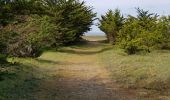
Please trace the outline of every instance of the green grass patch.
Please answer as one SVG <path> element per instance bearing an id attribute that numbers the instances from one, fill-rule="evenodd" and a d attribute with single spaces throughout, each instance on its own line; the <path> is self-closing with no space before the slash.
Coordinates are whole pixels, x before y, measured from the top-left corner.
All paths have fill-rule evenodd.
<path id="1" fill-rule="evenodd" d="M 123 50 L 114 48 L 116 49 L 109 50 L 105 52 L 101 53 L 100 57 L 101 59 L 101 63 L 110 70 L 114 81 L 115 81 L 120 84 L 121 84 L 122 87 L 127 88 L 141 88 L 151 90 L 165 91 L 169 91 L 170 89 L 170 62 L 169 64 L 170 58 L 170 51 L 154 51 L 151 53 L 143 55 L 128 55 L 123 52 Z"/>
<path id="2" fill-rule="evenodd" d="M 42 82 L 44 77 L 47 77 L 44 73 L 40 72 L 37 65 L 38 65 L 38 62 L 44 64 L 49 62 L 40 61 L 29 58 L 25 59 L 21 58 L 8 58 L 8 61 L 16 62 L 18 64 L 1 64 L 0 67 L 1 72 L 0 73 L 0 100 L 35 100 L 35 96 L 36 97 L 34 93 L 36 93 L 37 92 L 39 88 L 38 87 L 41 82 Z M 45 63 L 42 63 L 43 62 Z"/>
<path id="3" fill-rule="evenodd" d="M 25 100 L 23 99 L 30 100 L 34 100 L 36 96 L 37 91 L 41 91 L 40 90 L 39 86 L 46 80 L 53 78 L 58 78 L 60 73 L 57 73 L 58 68 L 66 67 L 71 62 L 74 60 L 74 62 L 79 61 L 82 63 L 84 59 L 91 60 L 92 55 L 96 57 L 97 61 L 101 67 L 103 66 L 107 68 L 111 72 L 111 76 L 116 83 L 120 84 L 120 87 L 126 88 L 137 89 L 139 90 L 142 89 L 157 91 L 163 93 L 166 95 L 170 95 L 170 62 L 169 64 L 170 58 L 170 51 L 166 50 L 153 51 L 153 52 L 146 54 L 127 55 L 122 49 L 118 49 L 118 47 L 113 47 L 112 45 L 94 41 L 92 42 L 88 42 L 81 45 L 76 45 L 61 47 L 56 50 L 50 50 L 46 51 L 38 58 L 8 58 L 7 60 L 13 64 L 6 64 L 0 65 L 0 100 Z M 86 58 L 81 59 L 85 56 Z"/>

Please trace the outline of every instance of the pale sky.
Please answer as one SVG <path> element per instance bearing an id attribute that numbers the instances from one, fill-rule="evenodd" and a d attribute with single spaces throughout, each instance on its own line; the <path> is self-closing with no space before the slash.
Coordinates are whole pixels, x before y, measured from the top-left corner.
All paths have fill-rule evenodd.
<path id="1" fill-rule="evenodd" d="M 135 8 L 139 7 L 145 10 L 149 10 L 152 13 L 156 13 L 160 15 L 170 15 L 170 0 L 84 0 L 86 3 L 86 5 L 93 6 L 94 10 L 94 12 L 98 13 L 97 14 L 97 17 L 100 17 L 102 13 L 103 14 L 104 14 L 109 10 L 107 9 L 111 9 L 115 10 L 113 9 L 118 8 L 120 9 L 122 14 L 126 16 L 127 15 L 129 14 L 134 15 L 136 14 L 136 12 Z M 88 35 L 102 34 L 102 32 L 96 27 L 98 26 L 92 26 L 92 31 L 88 32 Z"/>

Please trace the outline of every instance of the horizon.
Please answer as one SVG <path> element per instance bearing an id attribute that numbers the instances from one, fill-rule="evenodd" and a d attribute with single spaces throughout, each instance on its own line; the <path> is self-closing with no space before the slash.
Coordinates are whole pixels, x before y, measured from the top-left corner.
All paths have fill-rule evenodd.
<path id="1" fill-rule="evenodd" d="M 136 9 L 134 8 L 138 8 L 138 7 L 145 10 L 149 10 L 149 12 L 153 13 L 157 13 L 159 15 L 170 15 L 170 1 L 168 0 L 163 0 L 165 1 L 159 0 L 154 0 L 154 3 L 153 1 L 141 0 L 125 0 L 127 1 L 121 0 L 118 1 L 114 0 L 107 0 L 103 1 L 93 0 L 84 0 L 86 3 L 86 5 L 94 7 L 93 8 L 95 13 L 96 11 L 97 15 L 97 18 L 100 18 L 100 16 L 105 14 L 109 9 L 113 10 L 117 8 L 120 9 L 121 13 L 125 16 L 130 15 L 128 14 L 133 15 L 135 16 L 136 14 Z M 105 35 L 104 32 L 100 31 L 96 25 L 98 22 L 99 21 L 94 21 L 94 25 L 92 26 L 92 30 L 84 34 L 88 36 L 93 35 Z"/>

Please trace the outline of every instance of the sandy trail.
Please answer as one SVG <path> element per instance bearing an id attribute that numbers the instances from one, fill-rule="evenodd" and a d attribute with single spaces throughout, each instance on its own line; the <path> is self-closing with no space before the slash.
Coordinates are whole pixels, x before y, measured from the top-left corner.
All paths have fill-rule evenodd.
<path id="1" fill-rule="evenodd" d="M 36 99 L 39 100 L 137 100 L 136 96 L 132 95 L 135 94 L 128 91 L 122 90 L 117 87 L 113 82 L 113 81 L 110 76 L 109 71 L 103 67 L 102 66 L 99 62 L 98 55 L 99 53 L 105 51 L 103 50 L 107 50 L 107 48 L 102 48 L 95 50 L 93 49 L 96 47 L 100 45 L 102 45 L 98 42 L 93 41 L 88 43 L 87 47 L 89 48 L 87 49 L 75 48 L 71 49 L 72 56 L 64 56 L 63 63 L 61 63 L 57 64 L 52 67 L 48 68 L 48 67 L 44 70 L 49 72 L 50 73 L 54 76 L 48 79 L 44 79 L 42 83 L 41 83 L 38 91 L 36 94 Z M 62 52 L 63 54 L 68 52 Z"/>

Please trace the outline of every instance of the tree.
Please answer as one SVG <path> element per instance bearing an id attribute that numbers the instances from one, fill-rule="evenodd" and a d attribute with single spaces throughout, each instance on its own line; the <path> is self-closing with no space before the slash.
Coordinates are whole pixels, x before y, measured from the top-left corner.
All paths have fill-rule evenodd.
<path id="1" fill-rule="evenodd" d="M 119 35 L 118 43 L 121 47 L 125 49 L 125 51 L 129 54 L 133 54 L 140 51 L 144 51 L 149 52 L 160 42 L 162 37 L 161 32 L 158 28 L 157 25 L 157 14 L 153 14 L 138 8 L 137 11 L 138 14 L 137 17 L 130 16 L 127 18 L 125 23 L 122 29 L 120 30 Z"/>
<path id="2" fill-rule="evenodd" d="M 160 17 L 158 21 L 159 21 L 158 24 L 158 28 L 161 32 L 162 37 L 162 41 L 161 41 L 160 45 L 162 49 L 170 49 L 170 16 L 164 16 Z"/>
<path id="3" fill-rule="evenodd" d="M 110 10 L 105 14 L 107 15 L 102 15 L 100 20 L 98 21 L 100 22 L 99 27 L 101 31 L 102 29 L 103 33 L 104 31 L 106 35 L 109 42 L 113 44 L 115 44 L 116 38 L 119 31 L 122 27 L 124 20 L 123 16 L 120 14 L 120 10 L 119 9 L 115 9 L 114 13 L 112 10 Z"/>
<path id="4" fill-rule="evenodd" d="M 85 2 L 81 2 L 78 0 L 46 0 L 45 4 L 47 5 L 48 11 L 48 12 L 56 18 L 57 18 L 56 21 L 57 25 L 59 22 L 62 29 L 61 31 L 62 35 L 60 42 L 61 41 L 65 44 L 73 42 L 79 40 L 82 35 L 86 32 L 90 30 L 92 28 L 90 28 L 93 23 L 94 18 L 96 15 L 96 14 L 92 12 L 92 8 L 88 6 L 85 5 Z M 60 19 L 58 18 L 59 16 L 60 18 Z"/>
<path id="5" fill-rule="evenodd" d="M 79 40 L 84 33 L 90 30 L 90 27 L 93 23 L 94 18 L 96 14 L 92 12 L 92 8 L 88 6 L 85 5 L 85 2 L 82 2 L 78 0 L 5 0 L 0 2 L 1 7 L 0 8 L 1 12 L 0 13 L 0 28 L 3 32 L 0 33 L 1 36 L 0 41 L 2 41 L 0 44 L 1 48 L 3 45 L 2 52 L 12 56 L 23 57 L 34 57 L 39 55 L 39 51 L 43 48 L 47 47 L 54 48 L 58 47 L 59 45 L 63 45 L 75 42 Z"/>

